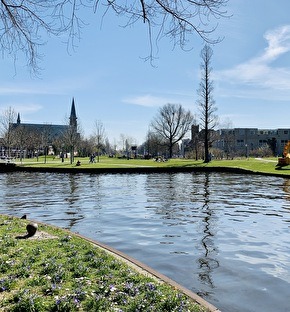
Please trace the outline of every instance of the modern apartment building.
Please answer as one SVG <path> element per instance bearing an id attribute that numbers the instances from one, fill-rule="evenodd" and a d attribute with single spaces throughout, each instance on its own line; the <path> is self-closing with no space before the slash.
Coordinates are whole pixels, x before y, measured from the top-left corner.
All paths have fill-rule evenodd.
<path id="1" fill-rule="evenodd" d="M 246 155 L 251 151 L 255 150 L 261 147 L 268 146 L 271 148 L 276 155 L 281 155 L 283 151 L 285 145 L 290 139 L 290 128 L 269 129 L 247 128 L 235 128 L 231 129 L 221 129 L 216 132 L 216 137 L 214 141 L 213 146 L 226 151 L 230 149 L 236 151 L 244 151 Z"/>

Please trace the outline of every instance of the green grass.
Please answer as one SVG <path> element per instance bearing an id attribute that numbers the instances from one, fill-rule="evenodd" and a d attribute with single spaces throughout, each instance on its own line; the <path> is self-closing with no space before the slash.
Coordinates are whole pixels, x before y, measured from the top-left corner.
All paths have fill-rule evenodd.
<path id="1" fill-rule="evenodd" d="M 163 162 L 157 162 L 152 160 L 132 159 L 128 160 L 115 158 L 101 157 L 99 162 L 90 164 L 88 158 L 75 158 L 75 163 L 71 164 L 68 158 L 64 160 L 66 161 L 62 163 L 60 159 L 49 157 L 47 159 L 47 163 L 44 163 L 44 159 L 43 157 L 38 160 L 40 161 L 32 160 L 25 160 L 20 165 L 24 167 L 51 168 L 72 168 L 76 170 L 79 168 L 91 170 L 99 168 L 103 169 L 110 168 L 148 168 L 152 167 L 175 168 L 194 168 L 198 167 L 200 168 L 204 167 L 215 168 L 232 168 L 243 169 L 258 173 L 275 175 L 290 176 L 290 165 L 277 170 L 276 165 L 279 159 L 275 158 L 265 158 L 261 159 L 249 158 L 229 160 L 214 160 L 207 164 L 204 164 L 202 160 L 196 161 L 188 159 L 173 159 Z M 76 167 L 76 161 L 80 160 L 82 166 Z"/>
<path id="2" fill-rule="evenodd" d="M 275 175 L 275 174 L 280 175 L 290 176 L 290 166 L 283 167 L 283 168 L 279 170 L 278 171 L 276 166 L 278 161 L 272 158 L 259 159 L 249 158 L 250 159 L 234 160 L 230 160 L 214 161 L 209 164 L 209 166 L 214 167 L 219 167 L 234 168 L 243 169 L 251 171 L 255 173 L 259 173 Z"/>
<path id="3" fill-rule="evenodd" d="M 148 277 L 138 272 L 126 263 L 116 258 L 104 250 L 77 236 L 63 230 L 45 225 L 40 225 L 38 230 L 53 234 L 57 238 L 35 239 L 15 239 L 18 234 L 25 234 L 28 221 L 21 219 L 0 215 L 0 311 L 119 311 L 193 311 L 200 312 L 205 310 L 183 294 L 169 285 L 160 282 L 154 278 Z"/>

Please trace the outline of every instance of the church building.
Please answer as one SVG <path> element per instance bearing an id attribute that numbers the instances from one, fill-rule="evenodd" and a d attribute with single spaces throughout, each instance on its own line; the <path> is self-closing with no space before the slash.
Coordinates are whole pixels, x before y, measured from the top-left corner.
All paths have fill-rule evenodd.
<path id="1" fill-rule="evenodd" d="M 60 125 L 44 123 L 42 124 L 22 123 L 21 120 L 20 115 L 18 112 L 17 122 L 12 124 L 11 125 L 12 130 L 15 130 L 21 126 L 22 130 L 23 129 L 28 133 L 32 133 L 45 134 L 48 136 L 48 140 L 50 143 L 54 140 L 62 136 L 67 131 L 69 127 L 73 127 L 77 132 L 77 119 L 74 99 L 73 97 L 72 102 L 71 111 L 69 119 L 69 124 L 67 125 Z"/>
<path id="2" fill-rule="evenodd" d="M 18 114 L 16 123 L 10 123 L 9 129 L 13 138 L 12 145 L 8 146 L 4 141 L 0 139 L 0 153 L 1 158 L 6 157 L 8 154 L 12 157 L 19 157 L 19 155 L 32 155 L 36 149 L 40 152 L 44 152 L 44 148 L 48 148 L 47 153 L 50 154 L 54 154 L 53 146 L 57 143 L 61 142 L 65 136 L 69 134 L 70 138 L 74 137 L 79 139 L 77 119 L 74 97 L 72 100 L 71 110 L 69 120 L 67 125 L 61 125 L 45 123 L 41 124 L 33 123 L 22 123 L 19 112 Z"/>

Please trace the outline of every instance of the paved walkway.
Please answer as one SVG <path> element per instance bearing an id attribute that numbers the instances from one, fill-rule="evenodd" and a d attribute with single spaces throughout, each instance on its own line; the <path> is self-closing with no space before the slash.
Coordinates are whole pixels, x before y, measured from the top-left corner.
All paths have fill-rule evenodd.
<path id="1" fill-rule="evenodd" d="M 257 160 L 266 162 L 270 162 L 277 163 L 277 160 L 273 160 L 261 158 L 254 158 Z"/>

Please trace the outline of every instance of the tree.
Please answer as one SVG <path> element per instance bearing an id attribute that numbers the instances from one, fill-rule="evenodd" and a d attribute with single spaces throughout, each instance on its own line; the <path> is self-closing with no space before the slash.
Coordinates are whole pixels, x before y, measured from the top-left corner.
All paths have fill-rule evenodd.
<path id="1" fill-rule="evenodd" d="M 191 143 L 194 153 L 195 160 L 198 160 L 199 158 L 200 141 L 199 130 L 199 125 L 196 124 L 192 125 L 191 132 Z"/>
<path id="2" fill-rule="evenodd" d="M 38 162 L 39 160 L 40 152 L 42 149 L 42 142 L 43 144 L 42 135 L 35 129 L 30 131 L 29 130 L 29 134 L 28 139 L 26 143 L 26 147 L 28 151 L 28 155 L 29 157 L 33 157 L 36 156 Z"/>
<path id="3" fill-rule="evenodd" d="M 78 123 L 70 117 L 69 119 L 69 123 L 66 130 L 62 135 L 62 136 L 61 140 L 65 148 L 69 151 L 70 155 L 70 163 L 71 165 L 74 161 L 74 156 L 76 148 L 78 144 L 81 140 L 80 131 L 80 127 Z"/>
<path id="4" fill-rule="evenodd" d="M 23 125 L 19 124 L 14 130 L 13 137 L 14 135 L 14 139 L 13 141 L 15 145 L 19 151 L 19 157 L 21 162 L 24 157 L 24 153 L 25 147 L 27 150 L 27 142 L 29 137 L 29 133 L 25 127 Z"/>
<path id="5" fill-rule="evenodd" d="M 97 162 L 99 162 L 100 150 L 104 145 L 105 141 L 105 129 L 103 124 L 101 121 L 97 120 L 95 123 L 95 128 L 94 139 L 97 150 Z"/>
<path id="6" fill-rule="evenodd" d="M 11 148 L 13 144 L 14 135 L 13 134 L 13 128 L 11 127 L 12 123 L 14 123 L 16 119 L 17 114 L 16 114 L 15 110 L 10 107 L 7 110 L 3 111 L 2 115 L 0 117 L 0 134 L 2 138 L 4 146 L 5 146 L 5 154 L 7 149 L 8 153 L 8 154 L 5 155 L 9 157 L 11 156 Z"/>
<path id="7" fill-rule="evenodd" d="M 120 136 L 119 145 L 121 150 L 123 154 L 123 156 L 127 156 L 125 157 L 129 158 L 130 151 L 130 147 L 132 147 L 132 146 L 137 144 L 135 144 L 136 140 L 133 137 L 123 133 L 121 133 Z"/>
<path id="8" fill-rule="evenodd" d="M 67 43 L 74 48 L 75 40 L 80 40 L 81 33 L 81 29 L 85 24 L 81 17 L 82 10 L 86 10 L 90 9 L 94 12 L 105 16 L 110 10 L 118 16 L 124 16 L 127 20 L 125 27 L 141 21 L 147 26 L 149 37 L 151 50 L 149 58 L 152 59 L 152 53 L 153 41 L 157 41 L 165 36 L 170 37 L 174 45 L 178 45 L 183 49 L 186 45 L 188 36 L 194 33 L 198 35 L 207 42 L 218 42 L 220 38 L 211 40 L 210 35 L 215 29 L 217 25 L 211 26 L 210 23 L 211 18 L 217 18 L 228 15 L 224 8 L 229 0 L 177 0 L 173 1 L 131 0 L 127 1 L 119 0 L 112 1 L 108 0 L 38 0 L 22 1 L 0 0 L 0 46 L 3 54 L 5 51 L 7 55 L 14 55 L 15 60 L 19 52 L 23 53 L 27 61 L 28 66 L 34 71 L 38 71 L 38 63 L 40 56 L 38 49 L 46 40 L 44 35 L 67 35 Z"/>
<path id="9" fill-rule="evenodd" d="M 49 146 L 50 143 L 52 146 L 52 136 L 50 124 L 49 126 L 48 124 L 44 126 L 41 133 L 41 137 L 42 145 L 44 152 L 44 163 L 46 163 L 47 159 L 48 152 Z"/>
<path id="10" fill-rule="evenodd" d="M 167 146 L 169 154 L 169 158 L 171 158 L 174 145 L 184 138 L 186 134 L 190 129 L 194 118 L 190 111 L 186 111 L 180 104 L 167 104 L 159 109 L 159 113 L 152 122 L 151 126 L 154 131 L 164 139 L 164 144 Z"/>
<path id="11" fill-rule="evenodd" d="M 211 79 L 211 74 L 212 70 L 211 65 L 211 59 L 213 55 L 213 50 L 207 43 L 201 51 L 201 57 L 202 61 L 201 64 L 201 80 L 199 85 L 198 94 L 199 96 L 198 103 L 200 110 L 200 117 L 203 129 L 204 151 L 204 162 L 206 163 L 210 162 L 210 157 L 209 148 L 211 143 L 210 138 L 212 132 L 214 128 L 217 124 L 217 117 L 215 114 L 216 109 L 215 102 L 213 96 L 213 91 L 214 89 L 213 82 Z"/>
<path id="12" fill-rule="evenodd" d="M 83 157 L 90 157 L 94 152 L 95 146 L 93 137 L 89 137 L 91 138 L 81 138 L 79 142 L 78 143 L 78 148 L 77 150 L 78 156 Z"/>
<path id="13" fill-rule="evenodd" d="M 74 128 L 70 126 L 69 126 L 63 135 L 63 138 L 62 138 L 67 150 L 69 151 L 70 157 L 70 163 L 71 165 L 74 161 L 74 156 L 75 150 L 77 145 L 80 140 L 80 136 L 78 132 L 76 132 Z"/>
<path id="14" fill-rule="evenodd" d="M 147 133 L 145 142 L 142 145 L 138 147 L 139 154 L 143 154 L 145 159 L 149 159 L 160 155 L 166 154 L 167 152 L 166 146 L 165 146 L 163 137 L 149 129 Z"/>

